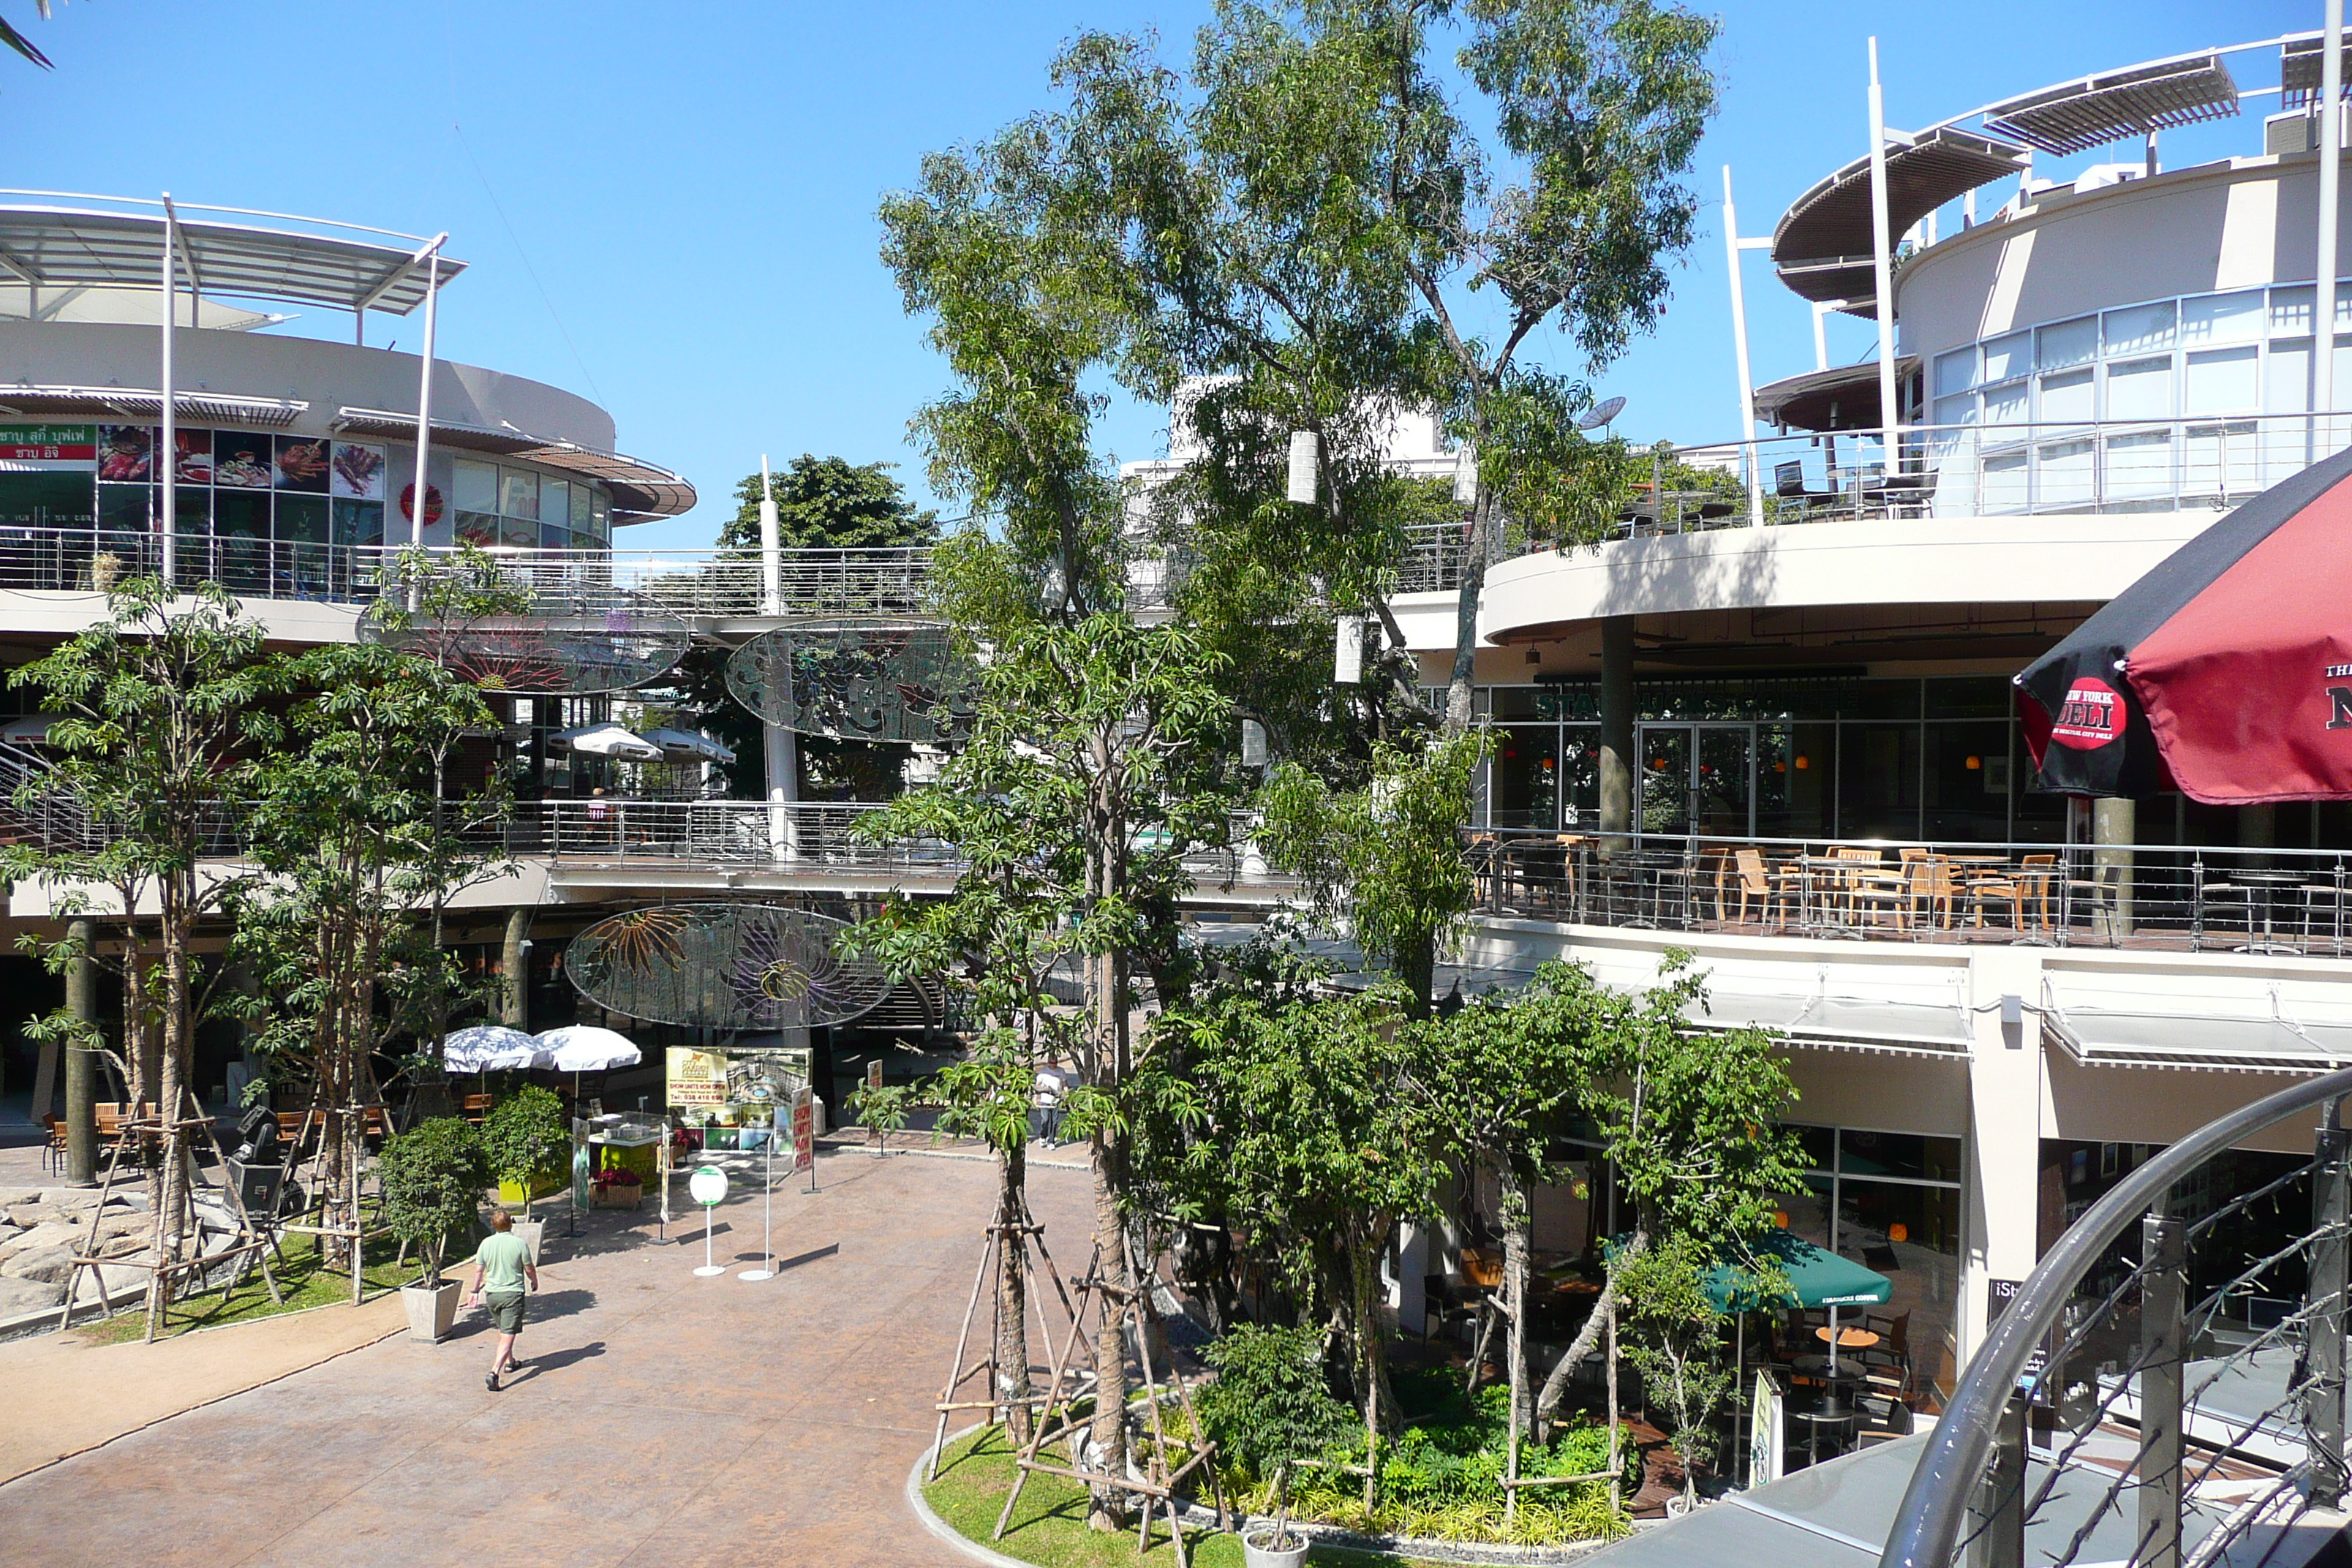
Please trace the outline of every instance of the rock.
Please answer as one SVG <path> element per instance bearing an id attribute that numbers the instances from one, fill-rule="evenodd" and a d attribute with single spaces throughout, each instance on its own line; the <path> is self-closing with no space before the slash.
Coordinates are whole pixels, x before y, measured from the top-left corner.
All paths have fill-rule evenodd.
<path id="1" fill-rule="evenodd" d="M 0 1278 L 0 1320 L 46 1309 L 54 1309 L 63 1300 L 64 1285 L 32 1280 Z"/>
<path id="2" fill-rule="evenodd" d="M 114 1302 L 119 1305 L 129 1300 L 143 1300 L 147 1290 L 150 1275 L 147 1269 L 101 1264 L 97 1271 Z M 93 1293 L 86 1278 L 80 1292 L 85 1299 Z"/>
<path id="3" fill-rule="evenodd" d="M 117 1258 L 136 1255 L 145 1251 L 149 1239 L 143 1235 L 119 1235 L 100 1240 L 99 1254 L 101 1258 Z M 5 1272 L 6 1265 L 0 1265 L 0 1272 Z"/>
<path id="4" fill-rule="evenodd" d="M 0 1188 L 0 1208 L 14 1208 L 19 1205 L 37 1204 L 43 1200 L 44 1190 L 37 1188 Z"/>
<path id="5" fill-rule="evenodd" d="M 0 1264 L 0 1279 L 28 1280 L 58 1285 L 64 1284 L 71 1272 L 75 1254 L 72 1248 L 65 1247 L 47 1247 L 16 1253 Z"/>
<path id="6" fill-rule="evenodd" d="M 79 1238 L 82 1228 L 68 1223 L 48 1222 L 0 1239 L 0 1262 L 23 1252 L 50 1247 L 72 1247 Z"/>

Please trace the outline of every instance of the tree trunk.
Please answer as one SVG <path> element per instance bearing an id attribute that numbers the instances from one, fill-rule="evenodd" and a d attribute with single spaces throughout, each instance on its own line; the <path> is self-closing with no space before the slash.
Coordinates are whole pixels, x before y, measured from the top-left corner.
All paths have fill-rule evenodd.
<path id="1" fill-rule="evenodd" d="M 1001 1184 L 999 1216 L 1008 1227 L 1000 1239 L 993 1346 L 997 1370 L 996 1397 L 1003 1402 L 1006 1434 L 1016 1446 L 1027 1444 L 1031 1431 L 1029 1351 L 1025 1330 L 1027 1310 L 1025 1270 L 1027 1239 L 1019 1224 L 1025 1215 L 1025 1145 L 1017 1144 L 998 1153 Z"/>
<path id="2" fill-rule="evenodd" d="M 1495 521 L 1488 489 L 1481 484 L 1474 503 L 1458 590 L 1456 612 L 1456 643 L 1450 674 L 1444 729 L 1448 734 L 1463 734 L 1474 726 L 1475 660 L 1478 647 L 1477 616 L 1489 548 L 1489 534 Z"/>
<path id="3" fill-rule="evenodd" d="M 1572 1372 L 1590 1354 L 1609 1316 L 1613 1314 L 1619 1295 L 1619 1276 L 1625 1264 L 1640 1257 L 1650 1242 L 1647 1230 L 1636 1230 L 1608 1269 L 1604 1287 L 1587 1322 L 1552 1370 L 1538 1399 L 1536 1412 L 1538 1441 L 1549 1432 Z"/>
<path id="4" fill-rule="evenodd" d="M 1384 1352 L 1379 1313 L 1378 1240 L 1351 1248 L 1350 1264 L 1353 1302 L 1361 1383 L 1362 1412 L 1367 1443 L 1362 1500 L 1367 1515 L 1376 1507 L 1381 1417 L 1385 1381 Z"/>
<path id="5" fill-rule="evenodd" d="M 187 905 L 177 876 L 167 879 L 163 889 L 163 1012 L 155 1104 L 163 1127 L 160 1179 L 154 1185 L 156 1196 L 152 1247 L 156 1268 L 151 1273 L 147 1304 L 147 1337 L 151 1340 L 162 1331 L 173 1280 L 168 1266 L 179 1260 L 184 1228 L 186 1164 L 178 1138 L 168 1129 L 183 1116 L 189 1065 L 188 1014 L 189 972 Z"/>
<path id="6" fill-rule="evenodd" d="M 1503 1262 L 1510 1400 L 1507 1433 L 1509 1475 L 1516 1479 L 1520 1435 L 1528 1430 L 1529 1389 L 1525 1323 L 1530 1267 L 1530 1204 L 1527 1187 L 1510 1159 L 1495 1161 L 1499 1193 L 1504 1247 Z"/>
<path id="7" fill-rule="evenodd" d="M 1097 1128 L 1090 1140 L 1095 1184 L 1097 1266 L 1099 1278 L 1111 1289 L 1099 1298 L 1095 1357 L 1097 1374 L 1090 1468 L 1123 1476 L 1127 1462 L 1125 1415 L 1128 1393 L 1124 1321 L 1125 1291 L 1130 1287 L 1123 1222 L 1118 1205 L 1119 1171 L 1117 1164 L 1123 1153 L 1109 1129 Z M 1087 1522 L 1097 1531 L 1122 1531 L 1129 1524 L 1126 1493 L 1114 1489 L 1094 1488 Z"/>

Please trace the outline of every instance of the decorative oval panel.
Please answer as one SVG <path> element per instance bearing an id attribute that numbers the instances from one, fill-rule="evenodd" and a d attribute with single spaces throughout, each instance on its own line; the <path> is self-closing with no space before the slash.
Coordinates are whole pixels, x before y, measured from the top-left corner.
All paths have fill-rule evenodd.
<path id="1" fill-rule="evenodd" d="M 762 721 L 793 731 L 841 739 L 904 743 L 940 743 L 953 741 L 969 729 L 978 685 L 978 668 L 955 652 L 947 628 L 936 623 L 877 619 L 835 619 L 788 625 L 762 634 L 735 649 L 725 668 L 729 692 Z"/>
<path id="2" fill-rule="evenodd" d="M 428 658 L 485 690 L 532 695 L 593 695 L 629 690 L 660 679 L 680 663 L 690 643 L 686 622 L 646 596 L 606 584 L 523 582 L 502 585 L 530 595 L 528 613 L 444 620 L 419 616 L 396 630 L 383 626 L 371 615 L 361 621 L 361 636 Z"/>
<path id="3" fill-rule="evenodd" d="M 580 994 L 609 1011 L 652 1022 L 744 1032 L 827 1026 L 848 1022 L 874 1008 L 889 988 L 880 970 L 866 961 L 837 957 L 834 944 L 847 922 L 805 910 L 751 903 L 691 903 L 625 911 L 593 925 L 572 941 L 565 955 L 564 970 Z"/>

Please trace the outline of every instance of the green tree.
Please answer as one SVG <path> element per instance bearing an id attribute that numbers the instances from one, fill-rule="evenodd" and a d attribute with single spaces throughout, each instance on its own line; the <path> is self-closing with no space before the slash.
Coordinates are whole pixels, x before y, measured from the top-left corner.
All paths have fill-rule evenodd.
<path id="1" fill-rule="evenodd" d="M 1360 790 L 1339 791 L 1298 763 L 1277 767 L 1260 796 L 1262 820 L 1257 838 L 1269 864 L 1302 875 L 1312 911 L 1326 922 L 1344 921 L 1367 961 L 1397 975 L 1421 1013 L 1430 1006 L 1437 951 L 1475 901 L 1475 879 L 1462 853 L 1461 826 L 1470 782 L 1486 746 L 1484 735 L 1468 732 L 1423 743 L 1381 744 L 1373 750 L 1371 781 Z"/>
<path id="2" fill-rule="evenodd" d="M 531 1215 L 536 1179 L 556 1167 L 570 1142 L 560 1099 L 551 1090 L 528 1084 L 497 1102 L 484 1121 L 481 1139 L 495 1177 L 517 1184 L 524 1194 L 527 1220 Z"/>
<path id="3" fill-rule="evenodd" d="M 459 1118 L 425 1119 L 386 1142 L 378 1160 L 383 1185 L 384 1222 L 402 1243 L 417 1247 L 425 1268 L 424 1284 L 438 1288 L 450 1237 L 467 1234 L 478 1221 L 483 1191 L 492 1177 L 478 1133 Z"/>
<path id="4" fill-rule="evenodd" d="M 1596 1129 L 1596 1140 L 1615 1171 L 1622 1200 L 1632 1211 L 1633 1230 L 1615 1249 L 1595 1312 L 1553 1367 L 1537 1401 L 1538 1436 L 1551 1425 L 1573 1368 L 1588 1355 L 1620 1294 L 1624 1266 L 1662 1237 L 1688 1236 L 1769 1279 L 1772 1271 L 1748 1246 L 1773 1227 L 1773 1197 L 1801 1184 L 1806 1163 L 1800 1143 L 1780 1121 L 1797 1096 L 1772 1036 L 1758 1028 L 1707 1029 L 1693 1026 L 1705 1014 L 1704 986 L 1687 954 L 1669 950 L 1658 984 L 1620 1003 L 1611 1026 L 1589 1036 L 1579 1110 Z"/>
<path id="5" fill-rule="evenodd" d="M 503 792 L 446 802 L 438 789 L 443 758 L 459 736 L 490 728 L 492 717 L 478 690 L 434 662 L 380 644 L 331 645 L 266 661 L 259 674 L 259 704 L 244 723 L 251 753 L 224 782 L 242 803 L 249 860 L 262 875 L 237 884 L 227 905 L 237 924 L 231 949 L 258 984 L 234 1009 L 261 1027 L 255 1043 L 277 1079 L 316 1090 L 326 1108 L 328 1223 L 347 1226 L 355 1218 L 364 1106 L 381 1099 L 374 1065 L 389 1023 L 438 1038 L 451 989 L 463 983 L 437 941 L 438 912 L 460 889 L 512 869 L 478 846 L 501 814 Z M 327 1255 L 358 1264 L 341 1242 L 330 1237 Z"/>
<path id="6" fill-rule="evenodd" d="M 224 854 L 236 835 L 219 784 L 236 764 L 246 716 L 261 696 L 262 630 L 225 590 L 208 583 L 184 599 L 153 577 L 121 581 L 108 595 L 104 618 L 12 674 L 9 680 L 61 719 L 48 732 L 59 758 L 51 775 L 24 784 L 18 805 L 47 818 L 51 833 L 0 850 L 0 868 L 9 881 L 47 887 L 58 914 L 106 921 L 120 931 L 124 1004 L 124 1073 L 133 1103 L 152 1103 L 173 1120 L 187 1111 L 194 1026 L 208 987 L 193 944 L 197 923 L 222 907 L 237 882 L 202 867 Z M 176 1156 L 148 1173 L 156 1260 L 176 1261 L 190 1230 L 191 1153 L 175 1143 Z M 169 1297 L 166 1273 L 151 1274 L 147 1312 L 152 1338 Z M 58 968 L 73 956 L 71 946 L 27 935 L 21 942 Z"/>
<path id="7" fill-rule="evenodd" d="M 1725 1364 L 1722 1339 L 1726 1315 L 1706 1292 L 1706 1279 L 1716 1265 L 1716 1251 L 1701 1238 L 1685 1234 L 1662 1237 L 1620 1269 L 1619 1289 L 1626 1309 L 1623 1353 L 1641 1375 L 1649 1410 L 1667 1416 L 1667 1435 L 1683 1460 L 1685 1499 L 1696 1499 L 1697 1468 L 1713 1463 L 1718 1446 L 1714 1415 L 1736 1388 L 1736 1371 Z"/>

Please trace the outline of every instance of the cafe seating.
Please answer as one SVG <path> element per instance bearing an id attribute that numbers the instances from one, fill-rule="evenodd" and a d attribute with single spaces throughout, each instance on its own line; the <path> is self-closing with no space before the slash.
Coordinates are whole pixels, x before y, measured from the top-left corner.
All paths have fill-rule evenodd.
<path id="1" fill-rule="evenodd" d="M 64 1119 L 54 1113 L 44 1113 L 40 1120 L 47 1135 L 44 1146 L 44 1166 L 57 1173 L 64 1171 L 68 1151 L 68 1128 Z"/>
<path id="2" fill-rule="evenodd" d="M 1766 926 L 1784 930 L 1799 903 L 1801 889 L 1795 872 L 1785 867 L 1768 867 L 1761 850 L 1744 847 L 1734 851 L 1729 859 L 1729 868 L 1736 876 L 1729 889 L 1725 887 L 1718 871 L 1717 895 L 1718 919 L 1728 920 L 1723 905 L 1730 892 L 1738 893 L 1738 921 L 1747 923 L 1751 907 L 1759 907 Z M 1775 906 L 1780 910 L 1780 919 L 1774 921 Z"/>

